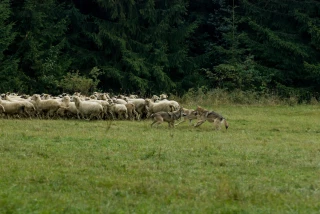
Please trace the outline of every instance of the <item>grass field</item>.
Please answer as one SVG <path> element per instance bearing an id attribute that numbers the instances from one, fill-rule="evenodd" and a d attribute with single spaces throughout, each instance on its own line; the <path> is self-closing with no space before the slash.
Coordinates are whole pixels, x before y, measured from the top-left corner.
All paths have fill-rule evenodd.
<path id="1" fill-rule="evenodd" d="M 104 121 L 54 120 L 0 120 L 0 213 L 260 213 L 320 213 L 320 105 L 274 106 L 234 106 L 219 106 L 214 109 L 227 118 L 230 126 L 228 130 L 214 131 L 210 123 L 205 123 L 198 128 L 190 127 L 187 123 L 183 123 L 170 131 L 166 123 L 157 128 L 150 128 L 151 121 L 134 122 L 130 121 L 115 121 L 111 123 Z"/>

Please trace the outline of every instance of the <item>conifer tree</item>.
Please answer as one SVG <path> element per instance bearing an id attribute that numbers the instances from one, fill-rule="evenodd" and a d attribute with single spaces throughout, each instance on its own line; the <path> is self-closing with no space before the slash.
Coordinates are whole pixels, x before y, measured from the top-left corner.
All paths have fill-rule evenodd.
<path id="1" fill-rule="evenodd" d="M 102 86 L 106 89 L 111 86 L 121 88 L 126 92 L 139 91 L 142 93 L 153 91 L 169 91 L 177 86 L 173 78 L 179 79 L 183 76 L 185 67 L 187 61 L 188 47 L 185 41 L 197 26 L 193 23 L 187 23 L 184 16 L 187 12 L 187 1 L 182 0 L 166 1 L 157 1 L 153 0 L 141 1 L 109 1 L 95 0 L 96 3 L 87 8 L 82 5 L 83 1 L 78 2 L 77 7 L 82 13 L 87 15 L 86 20 L 90 20 L 90 24 L 87 22 L 82 29 L 85 36 L 85 42 L 92 45 L 85 50 L 90 52 L 95 65 L 99 67 L 103 73 L 101 77 L 106 84 Z M 94 66 L 92 65 L 82 65 L 82 69 Z"/>
<path id="2" fill-rule="evenodd" d="M 2 0 L 0 3 L 0 72 L 0 91 L 4 92 L 9 91 L 17 91 L 22 86 L 22 82 L 19 75 L 18 70 L 18 62 L 10 48 L 16 36 L 16 34 L 13 29 L 13 22 L 11 22 L 10 17 L 12 14 L 10 7 L 10 0 Z"/>
<path id="3" fill-rule="evenodd" d="M 15 44 L 16 54 L 20 59 L 19 68 L 27 78 L 26 80 L 28 87 L 27 91 L 33 93 L 35 92 L 58 93 L 58 81 L 66 72 L 70 64 L 70 59 L 64 53 L 66 42 L 66 37 L 65 33 L 68 25 L 68 20 L 64 11 L 63 4 L 59 4 L 56 0 L 46 0 L 40 2 L 36 0 L 27 0 L 20 2 L 16 2 L 12 4 L 15 21 L 16 23 L 15 28 L 18 34 L 15 40 Z"/>
<path id="4" fill-rule="evenodd" d="M 271 0 L 267 2 L 263 1 L 243 0 L 242 3 L 245 15 L 243 21 L 243 29 L 247 32 L 248 38 L 245 43 L 255 57 L 262 71 L 266 72 L 273 71 L 273 83 L 271 86 L 287 97 L 291 94 L 295 94 L 303 99 L 308 99 L 312 93 L 319 90 L 318 84 L 314 81 L 316 72 L 310 72 L 312 67 L 316 67 L 315 63 L 319 61 L 319 20 L 320 2 L 312 0 L 297 1 L 293 0 L 281 1 Z"/>

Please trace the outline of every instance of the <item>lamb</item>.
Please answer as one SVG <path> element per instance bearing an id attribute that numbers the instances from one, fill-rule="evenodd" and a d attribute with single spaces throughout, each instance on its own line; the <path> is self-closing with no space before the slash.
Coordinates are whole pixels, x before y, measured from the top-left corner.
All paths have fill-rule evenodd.
<path id="1" fill-rule="evenodd" d="M 161 123 L 166 122 L 168 122 L 168 126 L 173 128 L 175 120 L 177 120 L 181 118 L 184 114 L 183 108 L 181 107 L 180 109 L 172 112 L 165 112 L 163 111 L 155 113 L 150 116 L 153 121 L 152 125 L 151 123 L 151 127 L 155 124 L 157 124 L 157 128 Z"/>
<path id="2" fill-rule="evenodd" d="M 54 115 L 60 107 L 61 106 L 61 102 L 58 102 L 60 101 L 54 99 L 42 100 L 41 99 L 40 95 L 36 94 L 32 96 L 31 100 L 35 101 L 33 103 L 38 113 L 39 114 L 47 112 L 47 118 L 48 118 Z"/>
<path id="3" fill-rule="evenodd" d="M 80 119 L 80 113 L 83 119 L 86 116 L 88 116 L 90 120 L 94 118 L 95 116 L 97 119 L 101 119 L 103 113 L 103 109 L 102 105 L 96 102 L 85 101 L 81 101 L 79 97 L 78 96 L 74 96 L 73 98 L 75 102 L 75 107 L 76 105 L 77 111 L 78 119 Z"/>
<path id="4" fill-rule="evenodd" d="M 179 125 L 179 124 L 187 121 L 188 120 L 189 120 L 189 124 L 192 125 L 191 121 L 194 119 L 197 119 L 197 112 L 196 110 L 183 108 L 184 114 L 183 118 L 185 118 L 179 122 L 175 124 L 175 126 Z"/>
<path id="5" fill-rule="evenodd" d="M 148 112 L 147 117 L 148 119 L 150 115 L 154 113 L 161 112 L 159 111 L 169 112 L 173 111 L 174 107 L 171 103 L 167 102 L 163 102 L 157 103 L 152 102 L 151 99 L 145 99 L 145 101 L 147 108 Z"/>

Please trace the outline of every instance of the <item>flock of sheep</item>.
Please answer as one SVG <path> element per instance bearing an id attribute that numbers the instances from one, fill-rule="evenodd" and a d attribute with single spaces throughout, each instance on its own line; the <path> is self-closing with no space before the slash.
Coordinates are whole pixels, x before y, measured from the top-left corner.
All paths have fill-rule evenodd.
<path id="1" fill-rule="evenodd" d="M 117 120 L 125 119 L 130 120 L 139 120 L 148 118 L 154 113 L 162 111 L 167 112 L 171 112 L 179 109 L 181 105 L 176 101 L 167 99 L 167 95 L 163 94 L 159 96 L 155 95 L 148 99 L 139 98 L 135 95 L 125 96 L 122 95 L 110 97 L 108 93 L 100 93 L 96 92 L 89 96 L 84 96 L 79 93 L 74 93 L 73 95 L 63 94 L 54 97 L 48 94 L 20 95 L 12 93 L 1 94 L 0 103 L 0 114 L 2 118 L 38 118 L 42 119 L 59 118 L 68 118 L 94 120 L 92 119 Z"/>

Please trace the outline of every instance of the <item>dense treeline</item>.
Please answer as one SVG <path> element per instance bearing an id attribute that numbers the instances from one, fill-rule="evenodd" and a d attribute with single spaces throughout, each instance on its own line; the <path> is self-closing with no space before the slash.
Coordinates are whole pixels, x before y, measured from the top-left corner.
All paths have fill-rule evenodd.
<path id="1" fill-rule="evenodd" d="M 252 0 L 200 0 L 196 1 L 180 0 L 132 0 L 122 1 L 100 0 L 41 0 L 0 0 L 0 92 L 11 91 L 29 93 L 55 93 L 79 91 L 86 93 L 96 90 L 126 93 L 148 94 L 162 92 L 173 93 L 181 95 L 191 88 L 208 90 L 219 87 L 229 90 L 239 89 L 265 93 L 276 93 L 282 96 L 297 96 L 304 100 L 319 96 L 320 85 L 320 3 L 315 0 L 268 0 L 264 1 Z"/>

